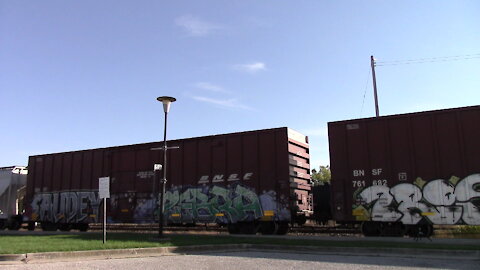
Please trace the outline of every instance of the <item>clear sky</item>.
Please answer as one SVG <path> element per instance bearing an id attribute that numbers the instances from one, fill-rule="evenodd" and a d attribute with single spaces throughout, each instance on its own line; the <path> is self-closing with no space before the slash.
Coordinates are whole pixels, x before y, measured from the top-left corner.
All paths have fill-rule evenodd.
<path id="1" fill-rule="evenodd" d="M 374 55 L 378 62 L 415 59 L 436 58 L 423 63 L 377 66 L 377 80 L 381 115 L 474 105 L 480 104 L 480 1 L 403 0 L 399 1 L 335 1 L 331 0 L 291 1 L 275 0 L 131 1 L 107 0 L 57 1 L 12 1 L 0 0 L 0 113 L 2 121 L 0 136 L 0 166 L 27 165 L 29 155 L 158 141 L 163 139 L 163 110 L 155 97 L 169 95 L 177 98 L 170 111 L 168 138 L 175 139 L 250 130 L 287 126 L 310 136 L 312 167 L 329 164 L 326 122 L 375 116 L 370 68 L 370 55 Z"/>

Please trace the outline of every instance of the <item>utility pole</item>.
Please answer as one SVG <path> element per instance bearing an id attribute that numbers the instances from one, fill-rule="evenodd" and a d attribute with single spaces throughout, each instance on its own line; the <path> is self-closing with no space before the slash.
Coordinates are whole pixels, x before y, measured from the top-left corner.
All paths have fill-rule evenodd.
<path id="1" fill-rule="evenodd" d="M 371 59 L 371 65 L 373 80 L 374 95 L 375 105 L 376 117 L 379 117 L 379 108 L 378 104 L 377 87 L 376 82 L 375 65 L 375 60 L 372 54 Z"/>

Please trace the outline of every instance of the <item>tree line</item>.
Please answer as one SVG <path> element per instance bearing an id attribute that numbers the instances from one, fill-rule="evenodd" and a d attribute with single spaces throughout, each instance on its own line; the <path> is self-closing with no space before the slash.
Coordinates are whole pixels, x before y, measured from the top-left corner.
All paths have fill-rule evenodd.
<path id="1" fill-rule="evenodd" d="M 330 168 L 327 164 L 327 166 L 320 166 L 318 172 L 314 167 L 311 172 L 311 176 L 312 184 L 315 186 L 319 185 L 323 185 L 327 183 L 330 183 L 331 177 L 331 173 Z"/>

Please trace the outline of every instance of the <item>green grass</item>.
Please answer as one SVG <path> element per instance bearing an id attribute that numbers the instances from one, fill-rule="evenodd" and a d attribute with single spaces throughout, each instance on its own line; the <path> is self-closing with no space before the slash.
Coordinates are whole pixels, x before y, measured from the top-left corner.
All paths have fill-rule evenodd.
<path id="1" fill-rule="evenodd" d="M 0 236 L 0 254 L 15 254 L 41 252 L 113 249 L 136 248 L 157 247 L 178 246 L 201 245 L 236 244 L 246 243 L 251 244 L 265 244 L 295 246 L 330 247 L 357 247 L 394 248 L 411 248 L 434 249 L 461 250 L 480 250 L 480 243 L 477 245 L 444 245 L 432 242 L 428 243 L 408 242 L 353 241 L 339 241 L 317 240 L 243 237 L 220 236 L 192 235 L 167 235 L 168 240 L 158 241 L 155 234 L 113 233 L 108 233 L 106 245 L 102 243 L 103 234 L 99 233 L 79 233 L 81 234 L 49 235 L 4 235 Z"/>
<path id="2" fill-rule="evenodd" d="M 454 234 L 480 234 L 480 226 L 464 225 L 459 225 L 461 226 L 456 226 L 456 227 L 453 231 Z"/>

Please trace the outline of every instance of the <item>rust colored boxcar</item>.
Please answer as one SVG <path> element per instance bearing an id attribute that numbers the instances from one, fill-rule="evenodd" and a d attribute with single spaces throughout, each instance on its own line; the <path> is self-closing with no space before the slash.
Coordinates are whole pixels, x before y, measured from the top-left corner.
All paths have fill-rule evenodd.
<path id="1" fill-rule="evenodd" d="M 309 150 L 307 137 L 287 127 L 255 131 L 167 141 L 169 147 L 176 146 L 180 148 L 168 150 L 168 162 L 165 200 L 165 218 L 169 224 L 216 223 L 229 226 L 230 232 L 254 233 L 259 230 L 264 233 L 286 233 L 289 221 L 303 222 L 312 211 L 309 178 Z M 30 220 L 40 222 L 44 230 L 79 228 L 86 231 L 87 224 L 99 222 L 102 208 L 98 193 L 98 177 L 110 177 L 110 198 L 107 202 L 108 223 L 150 223 L 158 221 L 158 209 L 159 179 L 155 177 L 154 164 L 163 164 L 163 150 L 151 150 L 162 147 L 163 143 L 158 142 L 34 156 L 29 157 L 29 171 L 27 189 L 27 200 L 31 207 L 27 212 Z"/>
<path id="2" fill-rule="evenodd" d="M 405 234 L 430 236 L 433 224 L 480 224 L 480 106 L 468 107 L 424 112 L 336 122 L 328 123 L 332 182 L 332 194 L 331 201 L 335 220 L 345 222 L 362 222 L 362 229 L 365 235 L 401 235 Z"/>

